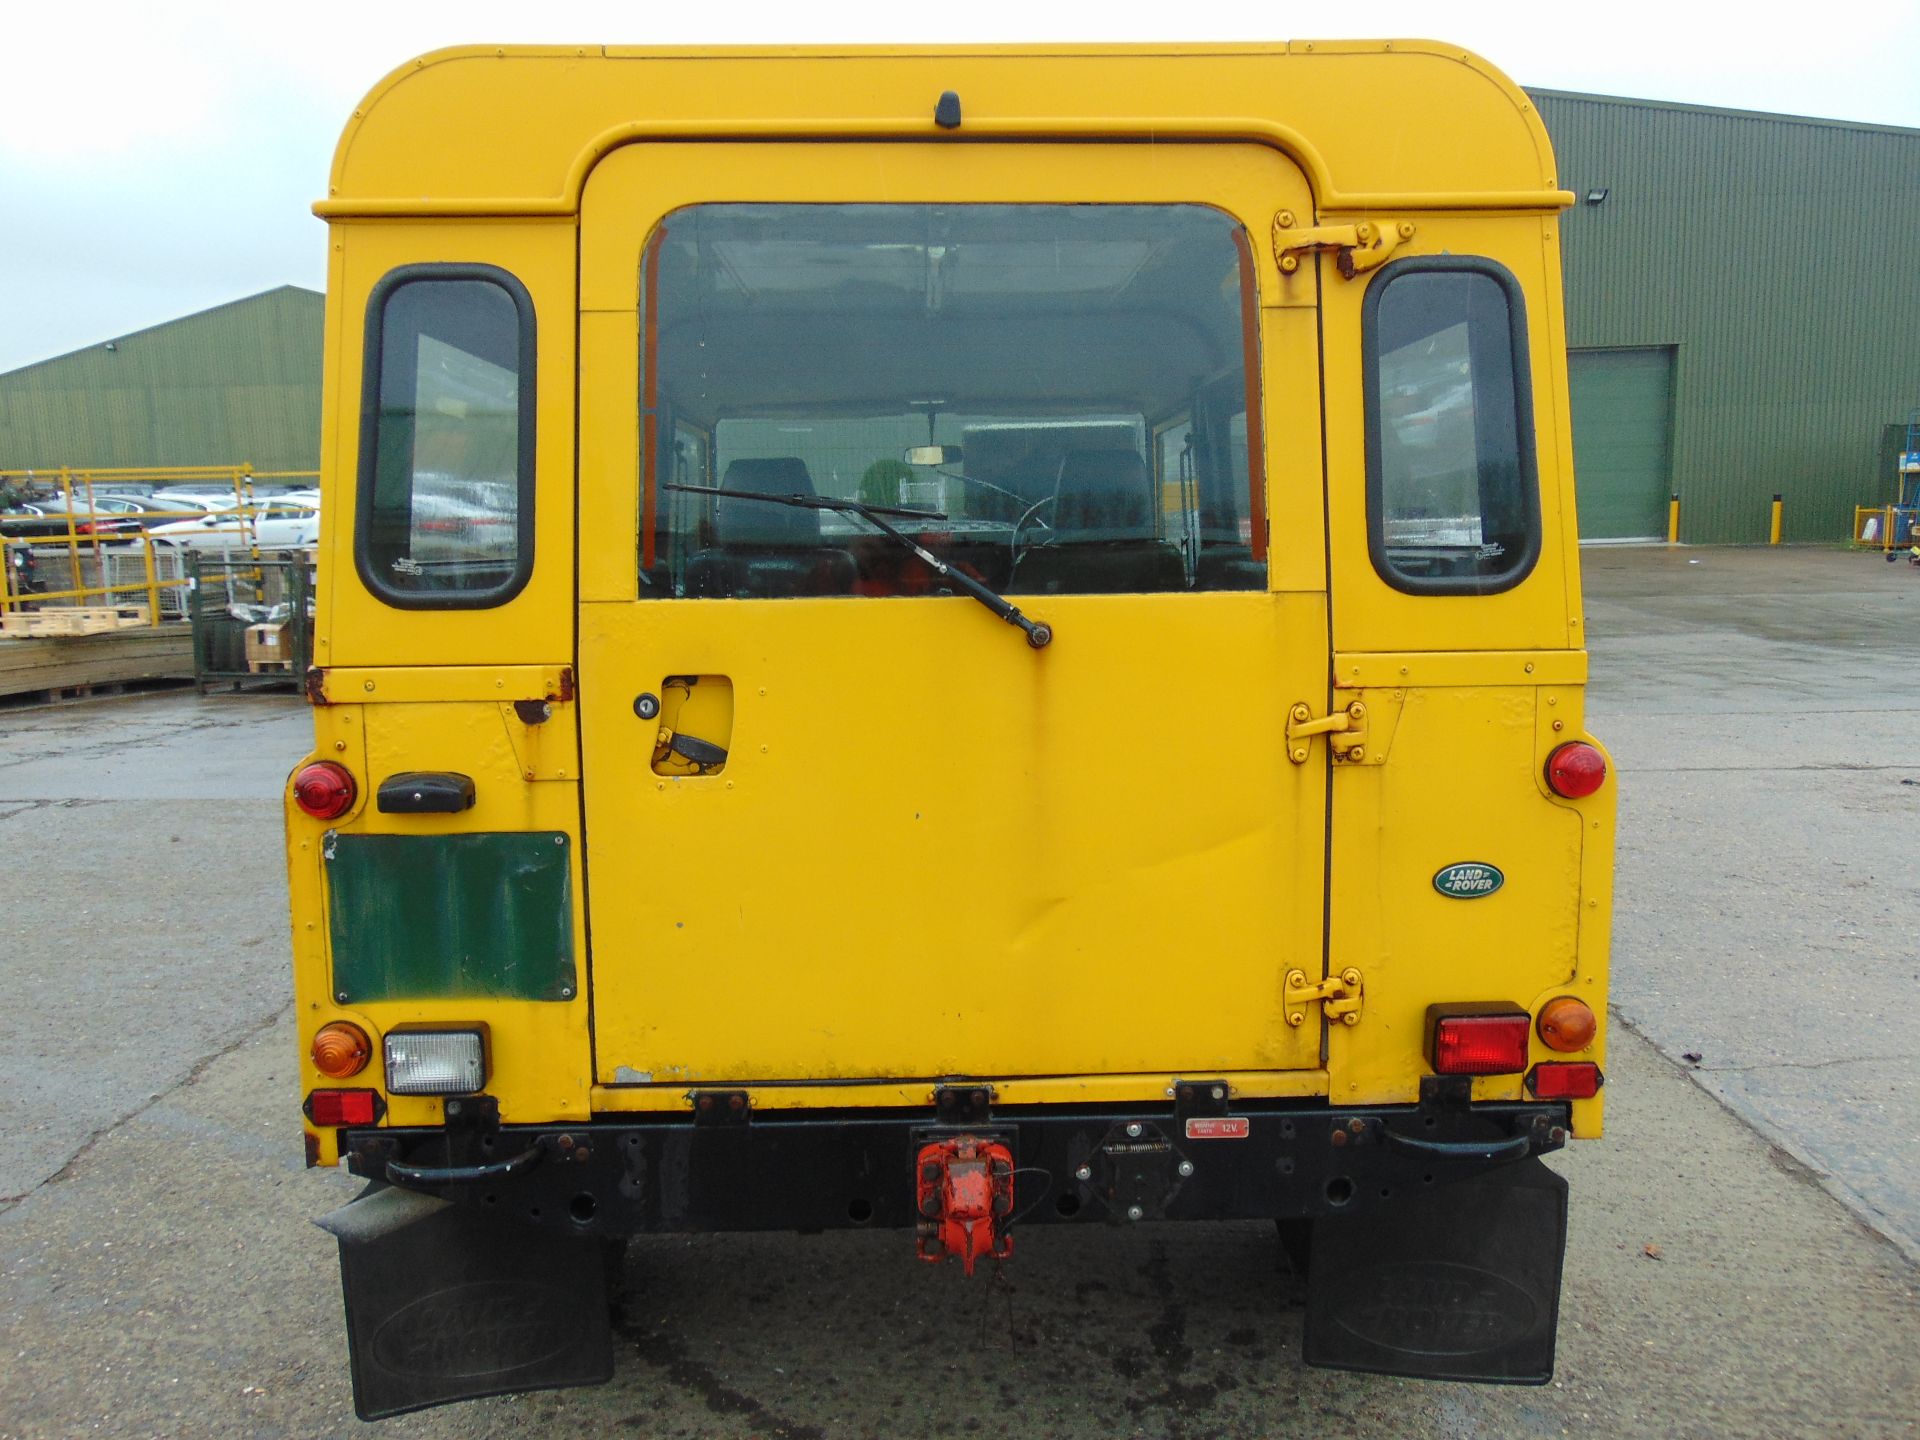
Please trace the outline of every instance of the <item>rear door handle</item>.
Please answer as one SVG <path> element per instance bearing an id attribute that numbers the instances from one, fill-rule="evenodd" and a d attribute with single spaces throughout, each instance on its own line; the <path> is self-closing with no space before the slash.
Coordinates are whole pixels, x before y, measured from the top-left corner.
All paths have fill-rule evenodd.
<path id="1" fill-rule="evenodd" d="M 476 800 L 475 784 L 471 777 L 458 772 L 402 772 L 384 779 L 377 789 L 377 809 L 383 813 L 458 813 L 472 808 Z"/>

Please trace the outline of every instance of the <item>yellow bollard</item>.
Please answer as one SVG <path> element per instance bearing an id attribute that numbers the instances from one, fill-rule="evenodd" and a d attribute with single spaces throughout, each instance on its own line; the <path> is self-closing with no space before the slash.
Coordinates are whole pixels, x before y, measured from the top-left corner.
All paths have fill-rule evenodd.
<path id="1" fill-rule="evenodd" d="M 1668 514 L 1667 535 L 1667 541 L 1671 544 L 1678 543 L 1680 519 L 1680 496 L 1675 492 L 1670 498 Z"/>
<path id="2" fill-rule="evenodd" d="M 1775 493 L 1772 498 L 1771 506 L 1769 544 L 1776 545 L 1781 544 L 1783 502 L 1781 493 Z"/>
<path id="3" fill-rule="evenodd" d="M 143 529 L 141 533 L 146 593 L 148 597 L 149 627 L 157 627 L 161 624 L 160 588 L 157 577 L 152 535 Z"/>

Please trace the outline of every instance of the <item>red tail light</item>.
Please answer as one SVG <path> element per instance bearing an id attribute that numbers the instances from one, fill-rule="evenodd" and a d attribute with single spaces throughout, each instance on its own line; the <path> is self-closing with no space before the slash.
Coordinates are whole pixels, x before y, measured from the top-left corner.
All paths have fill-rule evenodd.
<path id="1" fill-rule="evenodd" d="M 294 778 L 293 791 L 295 802 L 303 812 L 316 819 L 329 820 L 338 818 L 352 808 L 357 794 L 357 788 L 351 774 L 342 766 L 332 762 L 320 762 L 301 768 Z"/>
<path id="2" fill-rule="evenodd" d="M 1554 793 L 1565 798 L 1583 798 L 1596 792 L 1606 780 L 1607 768 L 1605 757 L 1598 748 L 1585 742 L 1575 741 L 1558 746 L 1549 756 L 1545 772 L 1547 784 Z"/>
<path id="3" fill-rule="evenodd" d="M 379 1098 L 377 1092 L 369 1089 L 342 1090 L 330 1089 L 316 1089 L 309 1094 L 305 1108 L 308 1118 L 318 1127 L 362 1126 L 374 1124 L 379 1116 Z"/>
<path id="4" fill-rule="evenodd" d="M 1532 1017 L 1517 1007 L 1510 1012 L 1442 1015 L 1435 1017 L 1431 1033 L 1430 1058 L 1435 1073 L 1469 1075 L 1518 1074 L 1527 1068 Z"/>
<path id="5" fill-rule="evenodd" d="M 1543 1099 L 1585 1099 L 1595 1096 L 1603 1083 L 1603 1076 L 1594 1062 L 1541 1062 L 1526 1079 L 1528 1087 L 1536 1097 Z"/>

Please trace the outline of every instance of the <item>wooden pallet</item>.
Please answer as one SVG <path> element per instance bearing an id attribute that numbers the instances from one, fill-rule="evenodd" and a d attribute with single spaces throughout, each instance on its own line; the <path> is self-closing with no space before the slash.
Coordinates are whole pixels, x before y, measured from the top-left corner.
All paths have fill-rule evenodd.
<path id="1" fill-rule="evenodd" d="M 67 635 L 90 635 L 149 625 L 149 612 L 145 605 L 124 606 L 79 606 L 50 608 L 26 612 L 12 611 L 0 617 L 0 636 L 15 638 Z"/>
<path id="2" fill-rule="evenodd" d="M 37 635 L 0 641 L 0 697 L 73 692 L 114 684 L 166 680 L 191 680 L 194 674 L 191 629 L 185 622 L 169 622 L 158 627 L 144 625 L 123 627 L 104 633 Z"/>

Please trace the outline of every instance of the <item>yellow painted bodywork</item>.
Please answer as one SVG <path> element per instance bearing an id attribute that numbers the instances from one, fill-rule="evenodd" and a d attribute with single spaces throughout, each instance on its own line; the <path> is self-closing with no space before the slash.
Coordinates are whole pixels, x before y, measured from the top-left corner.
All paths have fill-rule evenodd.
<path id="1" fill-rule="evenodd" d="M 622 880 L 591 892 L 597 1079 L 678 1086 L 755 1079 L 1058 1075 L 1294 1068 L 1318 1064 L 1318 1038 L 1282 1024 L 1275 967 L 1320 961 L 1325 770 L 1291 768 L 1269 741 L 1289 702 L 1324 690 L 1326 615 L 1318 546 L 1289 549 L 1267 594 L 1047 597 L 1034 603 L 1061 638 L 1037 653 L 967 599 L 665 602 L 638 599 L 632 563 L 639 506 L 634 404 L 640 252 L 660 219 L 713 193 L 714 167 L 738 175 L 727 198 L 800 202 L 1208 200 L 1258 228 L 1275 205 L 1305 202 L 1304 182 L 1281 156 L 1245 144 L 1196 148 L 1172 171 L 1126 146 L 629 146 L 606 158 L 589 181 L 583 210 L 581 467 L 600 482 L 582 493 L 582 533 L 607 537 L 581 569 L 580 676 L 591 865 Z M 1275 307 L 1262 349 L 1272 407 L 1278 527 L 1319 534 L 1318 440 L 1310 311 Z M 732 752 L 722 775 L 660 779 L 651 772 L 650 726 L 633 716 L 632 697 L 683 673 L 725 675 L 733 681 Z M 752 993 L 746 1003 L 715 1004 L 716 977 Z M 1162 965 L 1199 972 L 1179 985 Z"/>
<path id="2" fill-rule="evenodd" d="M 320 1024 L 487 1023 L 496 1095 L 509 1122 L 684 1108 L 696 1083 L 749 1087 L 755 1106 L 925 1106 L 939 1077 L 980 1078 L 1006 1103 L 1163 1101 L 1175 1076 L 1227 1078 L 1237 1096 L 1411 1103 L 1424 1073 L 1422 1018 L 1433 1001 L 1585 999 L 1605 1018 L 1614 783 L 1576 803 L 1549 794 L 1541 770 L 1553 745 L 1588 736 L 1556 214 L 1569 201 L 1527 97 L 1482 61 L 1453 47 L 1400 41 L 1231 46 L 723 52 L 567 48 L 446 51 L 402 68 L 355 110 L 322 202 L 330 249 L 318 663 L 326 672 L 313 752 L 354 772 L 361 802 L 331 824 L 287 810 L 304 1090 L 322 1084 L 304 1049 Z M 640 251 L 663 215 L 700 201 L 1207 203 L 1239 219 L 1253 243 L 1271 554 L 1267 592 L 1034 597 L 1059 639 L 1039 653 L 966 599 L 636 600 Z M 1493 597 L 1406 595 L 1376 575 L 1367 551 L 1360 306 L 1375 269 L 1342 279 L 1330 253 L 1273 245 L 1280 214 L 1289 235 L 1339 239 L 1391 223 L 1395 255 L 1488 255 L 1515 275 L 1526 302 L 1544 544 L 1526 580 Z M 361 585 L 353 560 L 363 335 L 369 292 L 394 267 L 427 261 L 495 264 L 525 284 L 537 315 L 535 565 L 524 591 L 490 610 L 394 610 Z M 392 833 L 540 828 L 572 836 L 583 992 L 566 1001 L 417 1001 L 343 1009 L 332 1002 L 319 852 L 327 829 Z M 729 760 L 714 774 L 656 773 L 656 736 L 632 701 L 677 674 L 727 677 Z M 472 774 L 480 803 L 458 816 L 379 815 L 370 792 L 403 768 Z M 1292 968 L 1316 982 L 1353 967 L 1365 978 L 1355 1023 L 1288 1022 L 1282 982 Z M 1319 717 L 1358 702 L 1367 717 L 1360 747 L 1315 734 L 1297 764 L 1284 737 L 1295 705 Z M 1503 890 L 1468 903 L 1437 894 L 1434 872 L 1462 860 L 1500 865 Z M 931 123 L 942 90 L 961 94 L 965 124 L 951 135 Z M 436 1119 L 439 1101 L 394 1099 L 390 1124 Z M 1575 1133 L 1598 1134 L 1598 1099 L 1575 1104 Z M 1483 1098 L 1518 1098 L 1517 1077 L 1475 1082 Z M 513 701 L 546 700 L 551 718 L 529 726 Z"/>

